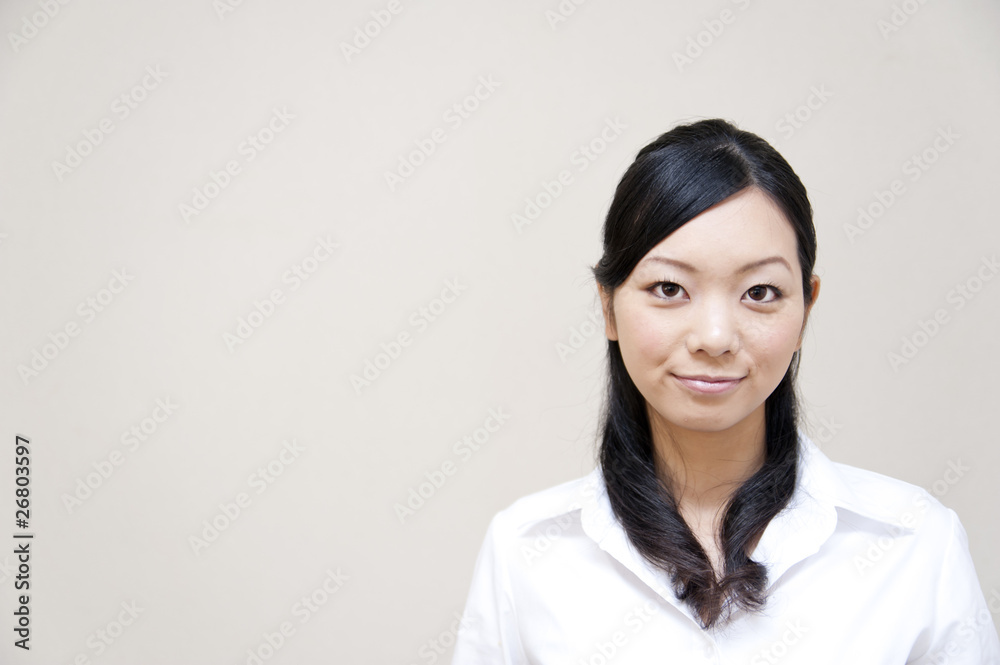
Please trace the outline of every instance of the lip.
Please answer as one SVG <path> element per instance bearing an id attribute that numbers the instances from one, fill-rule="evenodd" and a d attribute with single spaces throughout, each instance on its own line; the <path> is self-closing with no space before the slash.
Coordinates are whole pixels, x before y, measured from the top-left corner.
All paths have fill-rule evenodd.
<path id="1" fill-rule="evenodd" d="M 686 376 L 674 374 L 673 376 L 683 385 L 694 392 L 701 394 L 722 394 L 732 390 L 746 377 L 713 377 L 706 375 L 694 375 Z"/>

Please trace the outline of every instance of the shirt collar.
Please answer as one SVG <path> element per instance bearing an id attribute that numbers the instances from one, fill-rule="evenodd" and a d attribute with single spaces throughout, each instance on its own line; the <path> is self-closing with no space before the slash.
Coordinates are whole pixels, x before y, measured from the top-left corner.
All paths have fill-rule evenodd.
<path id="1" fill-rule="evenodd" d="M 833 533 L 843 516 L 838 509 L 905 530 L 911 530 L 882 506 L 863 500 L 855 490 L 841 466 L 831 461 L 804 433 L 799 431 L 799 465 L 795 490 L 788 504 L 766 527 L 750 558 L 767 566 L 769 585 L 773 585 L 794 565 L 817 552 Z M 584 531 L 601 547 L 672 603 L 679 606 L 671 590 L 667 575 L 650 564 L 635 550 L 614 514 L 607 496 L 600 466 L 584 478 L 579 486 L 578 505 L 582 510 L 580 519 Z"/>

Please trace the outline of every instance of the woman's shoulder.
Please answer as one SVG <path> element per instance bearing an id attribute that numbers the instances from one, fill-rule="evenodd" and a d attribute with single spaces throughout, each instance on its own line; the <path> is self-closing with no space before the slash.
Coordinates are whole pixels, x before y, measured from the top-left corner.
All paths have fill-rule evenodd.
<path id="1" fill-rule="evenodd" d="M 542 523 L 552 520 L 564 521 L 567 516 L 580 511 L 586 502 L 599 491 L 601 480 L 599 469 L 595 469 L 586 475 L 522 496 L 497 513 L 493 518 L 494 528 L 500 528 L 509 535 L 521 534 Z"/>
<path id="2" fill-rule="evenodd" d="M 928 490 L 915 484 L 883 473 L 841 462 L 833 461 L 806 437 L 802 437 L 803 471 L 808 476 L 802 479 L 805 491 L 852 513 L 912 530 L 932 533 L 953 528 L 958 516 Z"/>

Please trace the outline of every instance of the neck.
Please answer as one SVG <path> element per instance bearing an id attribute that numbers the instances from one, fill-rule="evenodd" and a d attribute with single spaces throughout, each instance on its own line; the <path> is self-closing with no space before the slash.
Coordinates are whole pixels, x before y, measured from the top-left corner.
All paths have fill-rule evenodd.
<path id="1" fill-rule="evenodd" d="M 718 515 L 736 489 L 763 465 L 766 450 L 764 409 L 762 405 L 741 422 L 726 430 L 709 432 L 688 430 L 665 423 L 657 413 L 648 407 L 658 472 L 661 478 L 670 489 L 681 511 Z"/>

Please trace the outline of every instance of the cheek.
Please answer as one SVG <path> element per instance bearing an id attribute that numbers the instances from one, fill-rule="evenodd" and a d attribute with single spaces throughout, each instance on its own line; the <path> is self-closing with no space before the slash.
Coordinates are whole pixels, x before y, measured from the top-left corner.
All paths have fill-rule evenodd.
<path id="1" fill-rule="evenodd" d="M 759 367 L 784 372 L 787 367 L 796 348 L 801 327 L 800 319 L 789 317 L 755 329 L 745 339 L 747 349 Z"/>
<path id="2" fill-rule="evenodd" d="M 640 313 L 632 313 L 624 327 L 619 326 L 619 341 L 622 354 L 627 363 L 636 367 L 647 367 L 660 364 L 668 355 L 673 344 L 673 340 L 676 334 L 664 317 L 644 316 Z"/>

